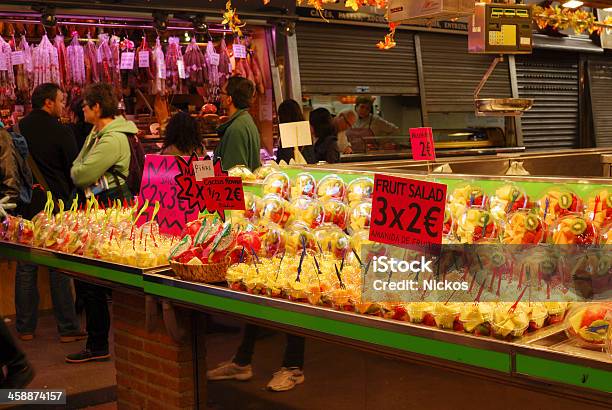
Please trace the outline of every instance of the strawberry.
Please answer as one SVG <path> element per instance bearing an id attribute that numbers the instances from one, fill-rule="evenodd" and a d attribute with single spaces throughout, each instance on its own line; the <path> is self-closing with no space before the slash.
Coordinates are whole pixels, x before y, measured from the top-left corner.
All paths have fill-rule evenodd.
<path id="1" fill-rule="evenodd" d="M 423 319 L 422 323 L 428 326 L 436 326 L 435 320 L 432 314 L 428 313 L 426 313 L 423 318 Z"/>
<path id="2" fill-rule="evenodd" d="M 461 331 L 460 332 L 465 330 L 462 322 L 456 319 L 453 323 L 453 330 L 457 331 Z"/>

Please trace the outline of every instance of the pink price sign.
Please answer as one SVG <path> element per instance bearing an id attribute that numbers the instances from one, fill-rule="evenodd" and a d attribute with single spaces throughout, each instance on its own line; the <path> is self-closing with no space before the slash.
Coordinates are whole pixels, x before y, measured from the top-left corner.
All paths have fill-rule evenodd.
<path id="1" fill-rule="evenodd" d="M 162 155 L 146 155 L 139 199 L 141 206 L 147 198 L 151 204 L 159 200 L 160 206 L 157 218 L 161 233 L 180 234 L 187 222 L 196 219 L 198 215 L 198 209 L 190 206 L 188 200 L 178 198 L 182 188 L 177 184 L 175 177 L 181 173 L 177 157 Z M 152 205 L 141 217 L 140 224 L 149 219 L 153 210 Z M 186 162 L 190 157 L 185 157 Z"/>
<path id="2" fill-rule="evenodd" d="M 410 134 L 411 147 L 414 160 L 420 161 L 422 160 L 431 161 L 435 161 L 435 149 L 432 130 L 430 127 L 423 127 L 421 128 L 410 128 L 409 132 Z"/>

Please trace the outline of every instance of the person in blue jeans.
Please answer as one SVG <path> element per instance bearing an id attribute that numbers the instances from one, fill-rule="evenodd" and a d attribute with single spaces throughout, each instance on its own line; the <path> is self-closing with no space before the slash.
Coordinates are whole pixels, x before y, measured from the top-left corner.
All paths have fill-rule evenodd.
<path id="1" fill-rule="evenodd" d="M 62 199 L 65 204 L 71 203 L 75 188 L 70 177 L 70 169 L 77 152 L 76 140 L 70 129 L 62 125 L 59 120 L 65 107 L 65 94 L 57 84 L 47 83 L 37 86 L 33 91 L 31 100 L 33 109 L 13 130 L 25 137 L 30 154 L 39 172 L 34 172 L 36 182 L 52 193 L 55 199 Z M 16 305 L 16 326 L 20 339 L 24 341 L 32 340 L 36 329 L 39 298 L 37 286 L 38 269 L 37 265 L 26 263 L 18 263 L 16 274 L 15 301 Z M 88 336 L 80 330 L 80 323 L 75 312 L 73 295 L 69 277 L 54 270 L 50 270 L 50 286 L 54 310 L 61 342 L 70 342 L 82 340 Z M 30 219 L 44 208 L 45 195 L 40 195 L 35 189 L 31 203 L 23 206 L 18 212 L 26 219 Z"/>

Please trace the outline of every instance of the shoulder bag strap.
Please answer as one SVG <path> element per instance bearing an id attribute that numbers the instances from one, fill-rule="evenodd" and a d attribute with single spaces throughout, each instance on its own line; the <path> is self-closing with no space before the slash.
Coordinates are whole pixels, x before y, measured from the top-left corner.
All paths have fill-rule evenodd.
<path id="1" fill-rule="evenodd" d="M 49 191 L 49 186 L 38 166 L 32 157 L 28 152 L 28 155 L 26 161 L 32 172 L 32 173 L 39 184 L 47 191 Z"/>

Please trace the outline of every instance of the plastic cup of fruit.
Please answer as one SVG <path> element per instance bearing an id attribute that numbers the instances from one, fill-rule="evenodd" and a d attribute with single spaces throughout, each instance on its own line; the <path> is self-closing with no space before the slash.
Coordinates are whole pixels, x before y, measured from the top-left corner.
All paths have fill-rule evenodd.
<path id="1" fill-rule="evenodd" d="M 268 222 L 273 222 L 277 224 L 282 224 L 284 218 L 286 207 L 286 202 L 279 195 L 271 194 L 264 197 L 261 202 L 261 216 L 260 223 L 264 224 Z"/>
<path id="2" fill-rule="evenodd" d="M 562 322 L 565 317 L 565 313 L 567 312 L 567 302 L 544 302 L 547 309 L 547 317 L 546 322 L 550 325 Z"/>
<path id="3" fill-rule="evenodd" d="M 529 318 L 529 331 L 534 331 L 542 328 L 545 324 L 548 316 L 548 312 L 546 308 L 543 304 L 534 304 L 530 313 Z"/>
<path id="4" fill-rule="evenodd" d="M 309 227 L 313 229 L 321 225 L 324 221 L 324 216 L 325 216 L 323 204 L 319 201 L 305 196 L 301 196 L 293 200 L 291 203 L 292 220 L 302 221 Z"/>
<path id="5" fill-rule="evenodd" d="M 372 200 L 365 200 L 360 202 L 351 208 L 349 215 L 348 229 L 352 233 L 364 229 L 369 229 L 371 221 L 372 204 Z"/>
<path id="6" fill-rule="evenodd" d="M 256 169 L 253 173 L 256 179 L 260 180 L 264 180 L 268 175 L 274 172 L 276 172 L 280 169 L 278 165 L 275 161 L 270 161 Z"/>
<path id="7" fill-rule="evenodd" d="M 406 303 L 397 302 L 385 303 L 385 313 L 384 317 L 388 319 L 396 320 L 401 321 L 410 321 L 410 318 L 408 312 Z"/>
<path id="8" fill-rule="evenodd" d="M 481 303 L 477 304 L 467 303 L 462 307 L 459 319 L 465 332 L 477 335 L 478 336 L 488 336 L 491 332 L 491 322 L 493 318 L 493 308 L 487 303 Z"/>
<path id="9" fill-rule="evenodd" d="M 431 303 L 425 302 L 412 302 L 407 305 L 407 312 L 411 322 L 414 323 L 422 323 L 424 319 L 427 314 L 431 314 L 433 307 Z"/>
<path id="10" fill-rule="evenodd" d="M 612 314 L 612 303 L 585 303 L 574 308 L 570 311 L 566 319 L 566 335 L 573 340 L 577 346 L 590 349 L 603 350 L 605 346 L 609 330 L 612 325 L 610 318 Z"/>
<path id="11" fill-rule="evenodd" d="M 262 191 L 264 195 L 275 194 L 280 196 L 285 199 L 288 199 L 289 196 L 290 180 L 286 173 L 282 172 L 272 172 L 264 179 Z"/>
<path id="12" fill-rule="evenodd" d="M 494 319 L 492 324 L 493 336 L 499 339 L 506 340 L 510 340 L 514 338 L 518 338 L 523 336 L 529 326 L 529 319 L 526 312 L 518 308 L 513 312 L 509 312 L 506 304 L 497 307 L 494 315 Z"/>
<path id="13" fill-rule="evenodd" d="M 323 202 L 324 212 L 324 221 L 327 223 L 331 223 L 337 225 L 341 229 L 345 230 L 347 226 L 347 222 L 349 211 L 349 207 L 343 202 L 337 199 L 329 199 Z"/>
<path id="14" fill-rule="evenodd" d="M 253 181 L 256 179 L 255 175 L 244 165 L 240 164 L 233 167 L 228 170 L 228 176 L 236 177 L 240 177 L 241 178 L 245 181 Z"/>
<path id="15" fill-rule="evenodd" d="M 338 288 L 333 292 L 331 300 L 333 308 L 340 311 L 344 311 L 355 312 L 355 299 L 354 299 L 350 288 L 344 288 L 346 289 Z"/>
<path id="16" fill-rule="evenodd" d="M 371 199 L 373 194 L 374 186 L 374 182 L 372 178 L 366 177 L 360 177 L 352 181 L 348 184 L 347 189 L 346 197 L 349 204 L 357 203 L 365 199 Z"/>
<path id="17" fill-rule="evenodd" d="M 320 180 L 317 186 L 317 195 L 321 200 L 330 198 L 334 198 L 342 200 L 344 199 L 346 192 L 346 187 L 344 181 L 337 174 L 332 174 L 325 177 Z"/>
<path id="18" fill-rule="evenodd" d="M 460 305 L 455 303 L 439 303 L 434 306 L 432 313 L 436 326 L 441 329 L 454 329 L 455 325 L 455 321 L 458 320 L 460 312 Z"/>
<path id="19" fill-rule="evenodd" d="M 309 173 L 299 173 L 294 179 L 291 188 L 291 198 L 297 198 L 301 196 L 306 196 L 312 198 L 316 195 L 316 181 L 314 177 Z"/>
<path id="20" fill-rule="evenodd" d="M 553 231 L 553 243 L 556 245 L 566 245 L 570 244 L 583 245 L 590 245 L 596 243 L 598 237 L 598 233 L 592 222 L 579 213 L 566 213 L 558 219 L 557 223 Z"/>

